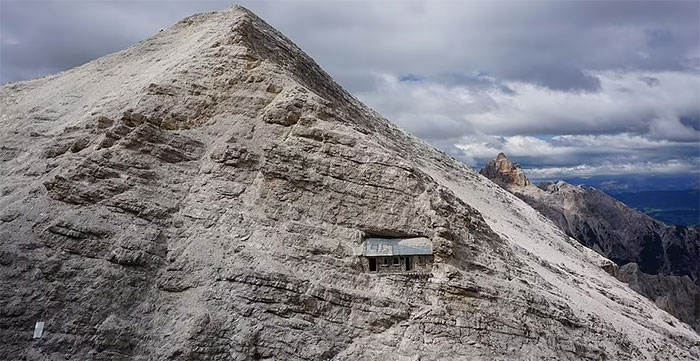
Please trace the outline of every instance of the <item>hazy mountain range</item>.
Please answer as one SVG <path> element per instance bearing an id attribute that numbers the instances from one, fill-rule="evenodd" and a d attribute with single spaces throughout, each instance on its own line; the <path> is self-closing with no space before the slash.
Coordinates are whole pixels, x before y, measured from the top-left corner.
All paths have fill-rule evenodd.
<path id="1" fill-rule="evenodd" d="M 700 176 L 696 174 L 687 175 L 666 175 L 598 176 L 582 178 L 544 179 L 534 179 L 532 183 L 555 182 L 561 180 L 570 184 L 596 188 L 621 201 L 631 207 L 667 224 L 690 225 L 700 225 Z"/>

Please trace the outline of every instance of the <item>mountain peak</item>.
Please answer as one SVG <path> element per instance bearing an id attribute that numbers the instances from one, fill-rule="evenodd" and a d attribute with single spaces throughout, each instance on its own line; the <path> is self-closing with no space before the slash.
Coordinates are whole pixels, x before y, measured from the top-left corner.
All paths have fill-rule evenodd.
<path id="1" fill-rule="evenodd" d="M 0 287 L 0 353 L 8 359 L 146 359 L 150 360 L 233 359 L 338 360 L 403 358 L 432 359 L 449 349 L 444 358 L 520 359 L 523 354 L 539 359 L 640 359 L 639 355 L 698 359 L 700 336 L 666 321 L 668 316 L 603 272 L 590 256 L 570 246 L 569 239 L 532 208 L 457 161 L 398 128 L 345 92 L 291 41 L 244 8 L 236 7 L 219 12 L 195 15 L 130 48 L 57 75 L 0 87 L 3 113 L 0 122 L 0 276 L 4 287 Z M 516 167 L 503 156 L 494 170 Z M 29 338 L 28 327 L 47 331 L 37 339 Z M 600 289 L 610 290 L 615 297 L 601 297 Z"/>
<path id="2" fill-rule="evenodd" d="M 226 10 L 219 15 L 225 17 L 233 15 L 233 23 L 230 28 L 232 34 L 216 42 L 212 46 L 230 45 L 232 44 L 245 47 L 248 51 L 248 56 L 275 64 L 284 70 L 301 85 L 325 99 L 332 101 L 341 99 L 350 100 L 355 99 L 343 89 L 307 54 L 291 40 L 246 8 L 237 5 Z"/>
<path id="3" fill-rule="evenodd" d="M 481 174 L 501 185 L 505 186 L 509 186 L 513 185 L 523 187 L 531 185 L 531 183 L 525 175 L 519 164 L 511 162 L 504 153 L 501 152 L 480 171 Z"/>
<path id="4" fill-rule="evenodd" d="M 286 37 L 246 8 L 235 6 L 225 10 L 189 16 L 167 29 L 122 51 L 97 59 L 66 72 L 29 81 L 10 84 L 1 95 L 10 102 L 24 90 L 44 90 L 51 94 L 80 94 L 67 99 L 56 96 L 48 96 L 39 112 L 52 119 L 65 119 L 67 123 L 57 122 L 60 126 L 83 126 L 99 115 L 112 119 L 124 117 L 141 119 L 170 130 L 198 128 L 206 122 L 231 115 L 233 110 L 241 116 L 266 119 L 292 125 L 303 115 L 310 112 L 323 117 L 331 117 L 331 108 L 336 111 L 333 118 L 368 124 L 367 115 L 370 111 L 344 90 L 310 57 Z M 82 109 L 93 109 L 93 113 L 87 116 Z M 340 107 L 351 113 L 337 114 Z M 285 113 L 284 117 L 271 116 Z"/>

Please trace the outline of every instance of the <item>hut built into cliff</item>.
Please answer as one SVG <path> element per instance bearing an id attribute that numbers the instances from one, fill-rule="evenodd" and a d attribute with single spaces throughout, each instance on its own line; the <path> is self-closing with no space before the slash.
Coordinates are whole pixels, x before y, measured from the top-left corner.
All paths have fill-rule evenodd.
<path id="1" fill-rule="evenodd" d="M 433 258 L 433 249 L 431 240 L 423 237 L 418 237 L 414 238 L 369 238 L 365 240 L 362 250 L 363 262 L 363 269 L 368 272 L 385 274 L 394 273 L 423 273 L 430 272 L 432 268 Z"/>

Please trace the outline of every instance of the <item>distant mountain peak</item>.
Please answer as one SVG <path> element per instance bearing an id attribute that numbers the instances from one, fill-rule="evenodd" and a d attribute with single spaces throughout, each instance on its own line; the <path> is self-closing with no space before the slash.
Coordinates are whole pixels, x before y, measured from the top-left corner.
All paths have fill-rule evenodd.
<path id="1" fill-rule="evenodd" d="M 530 186 L 532 184 L 525 175 L 519 164 L 511 162 L 504 153 L 501 152 L 482 169 L 481 169 L 480 173 L 490 179 L 503 186 L 508 186 L 512 185 L 522 187 Z"/>

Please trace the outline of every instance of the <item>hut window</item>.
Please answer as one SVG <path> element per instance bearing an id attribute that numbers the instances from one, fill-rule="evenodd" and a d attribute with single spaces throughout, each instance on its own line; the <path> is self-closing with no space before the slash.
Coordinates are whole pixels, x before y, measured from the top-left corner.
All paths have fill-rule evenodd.
<path id="1" fill-rule="evenodd" d="M 399 257 L 393 257 L 393 265 L 398 265 L 400 264 L 399 259 Z"/>

